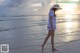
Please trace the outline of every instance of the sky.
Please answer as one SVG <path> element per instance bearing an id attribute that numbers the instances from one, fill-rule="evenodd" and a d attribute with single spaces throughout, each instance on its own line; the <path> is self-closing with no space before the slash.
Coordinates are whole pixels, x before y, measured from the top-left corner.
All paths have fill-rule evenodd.
<path id="1" fill-rule="evenodd" d="M 52 0 L 0 0 L 0 16 L 11 15 L 24 15 L 28 14 L 26 15 L 31 14 L 36 14 L 34 15 L 38 14 L 41 14 L 48 13 L 48 11 L 52 2 L 53 3 L 55 2 Z M 53 4 L 52 3 L 52 5 L 53 5 Z"/>
<path id="2" fill-rule="evenodd" d="M 6 15 L 15 14 L 16 13 L 19 6 L 23 3 L 25 3 L 26 0 L 0 0 L 0 14 L 2 15 Z M 15 11 L 15 12 L 14 13 L 14 11 Z"/>
<path id="3" fill-rule="evenodd" d="M 42 8 L 44 8 L 45 4 L 47 7 L 47 3 L 48 4 L 52 1 L 50 0 L 0 0 L 0 16 L 3 15 L 15 15 L 16 13 L 16 15 L 20 14 L 18 15 L 22 14 L 26 14 L 30 12 L 30 13 L 33 12 L 40 10 L 42 11 L 43 9 Z M 36 13 L 38 13 L 37 11 Z M 43 4 L 43 7 L 42 6 Z"/>

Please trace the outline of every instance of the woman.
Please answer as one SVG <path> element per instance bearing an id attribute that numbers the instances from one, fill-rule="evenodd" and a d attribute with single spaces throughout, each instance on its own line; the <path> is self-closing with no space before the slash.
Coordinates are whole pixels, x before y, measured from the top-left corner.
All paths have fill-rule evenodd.
<path id="1" fill-rule="evenodd" d="M 49 13 L 48 24 L 48 34 L 45 39 L 42 45 L 41 44 L 42 48 L 42 52 L 43 51 L 45 44 L 51 35 L 51 42 L 52 48 L 52 52 L 57 50 L 54 48 L 54 36 L 56 28 L 56 16 L 55 12 L 60 9 L 61 9 L 59 5 L 57 4 L 56 4 L 50 9 Z"/>

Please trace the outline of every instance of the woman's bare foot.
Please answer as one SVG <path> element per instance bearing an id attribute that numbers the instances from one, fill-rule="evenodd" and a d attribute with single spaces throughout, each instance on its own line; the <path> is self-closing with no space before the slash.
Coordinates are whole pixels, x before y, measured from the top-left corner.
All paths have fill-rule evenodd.
<path id="1" fill-rule="evenodd" d="M 53 51 L 58 51 L 58 50 L 54 48 L 54 49 L 51 50 Z"/>
<path id="2" fill-rule="evenodd" d="M 59 51 L 58 50 L 54 48 L 52 51 L 52 53 L 55 53 L 55 51 Z"/>
<path id="3" fill-rule="evenodd" d="M 54 48 L 53 50 L 55 51 L 59 51 L 58 50 Z"/>

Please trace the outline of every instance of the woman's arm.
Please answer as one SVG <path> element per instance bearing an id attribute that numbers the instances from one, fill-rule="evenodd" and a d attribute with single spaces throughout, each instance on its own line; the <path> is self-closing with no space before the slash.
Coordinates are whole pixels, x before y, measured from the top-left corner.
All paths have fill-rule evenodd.
<path id="1" fill-rule="evenodd" d="M 53 26 L 52 20 L 52 16 L 50 16 L 50 22 L 52 29 L 54 29 Z"/>

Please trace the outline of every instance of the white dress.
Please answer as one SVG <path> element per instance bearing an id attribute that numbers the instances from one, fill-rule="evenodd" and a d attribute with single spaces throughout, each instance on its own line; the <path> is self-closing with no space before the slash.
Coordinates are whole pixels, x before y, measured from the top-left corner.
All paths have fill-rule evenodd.
<path id="1" fill-rule="evenodd" d="M 50 22 L 50 16 L 52 16 L 52 24 L 55 31 L 56 29 L 56 17 L 54 15 L 54 11 L 50 9 L 49 13 L 48 22 L 48 30 L 52 30 L 52 28 Z"/>

